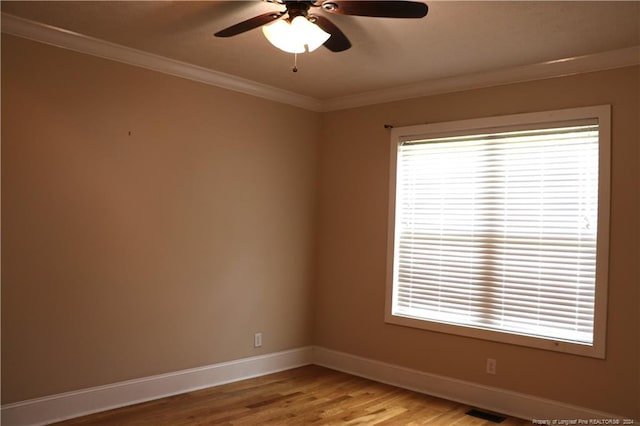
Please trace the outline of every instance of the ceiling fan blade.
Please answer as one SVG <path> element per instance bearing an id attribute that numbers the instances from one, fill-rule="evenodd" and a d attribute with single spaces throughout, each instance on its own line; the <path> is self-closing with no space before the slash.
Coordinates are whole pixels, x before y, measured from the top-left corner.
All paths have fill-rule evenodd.
<path id="1" fill-rule="evenodd" d="M 328 40 L 324 44 L 324 46 L 333 52 L 339 52 L 347 50 L 351 47 L 351 43 L 342 31 L 327 18 L 320 16 L 314 16 L 315 20 L 314 23 L 323 30 L 331 35 Z"/>
<path id="2" fill-rule="evenodd" d="M 428 12 L 428 7 L 425 3 L 412 1 L 353 1 L 327 0 L 322 3 L 322 8 L 329 13 L 348 15 L 376 17 L 405 18 L 421 18 L 426 16 Z"/>
<path id="3" fill-rule="evenodd" d="M 285 12 L 269 12 L 244 21 L 217 32 L 214 35 L 217 37 L 229 37 L 234 36 L 261 26 L 269 23 L 281 17 Z"/>

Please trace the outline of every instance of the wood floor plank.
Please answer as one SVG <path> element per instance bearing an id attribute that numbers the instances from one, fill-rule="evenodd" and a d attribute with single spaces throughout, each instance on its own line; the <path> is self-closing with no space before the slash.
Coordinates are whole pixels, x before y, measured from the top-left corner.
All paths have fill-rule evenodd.
<path id="1" fill-rule="evenodd" d="M 58 426 L 115 425 L 140 426 L 183 426 L 216 425 L 248 426 L 261 425 L 290 425 L 294 426 L 323 425 L 363 425 L 390 426 L 394 425 L 467 426 L 492 426 L 496 423 L 465 414 L 471 407 L 312 365 L 256 378 L 183 394 L 57 423 Z M 530 424 L 522 419 L 509 418 L 501 425 L 512 426 Z"/>

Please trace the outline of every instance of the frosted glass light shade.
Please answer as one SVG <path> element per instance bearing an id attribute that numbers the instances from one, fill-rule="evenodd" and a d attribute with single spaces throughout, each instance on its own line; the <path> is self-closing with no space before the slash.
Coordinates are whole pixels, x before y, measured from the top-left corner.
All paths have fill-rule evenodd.
<path id="1" fill-rule="evenodd" d="M 303 53 L 306 51 L 310 52 L 316 49 L 324 43 L 331 36 L 303 16 L 297 16 L 290 23 L 285 20 L 278 20 L 268 25 L 262 27 L 263 33 L 269 42 L 279 49 L 289 53 Z"/>

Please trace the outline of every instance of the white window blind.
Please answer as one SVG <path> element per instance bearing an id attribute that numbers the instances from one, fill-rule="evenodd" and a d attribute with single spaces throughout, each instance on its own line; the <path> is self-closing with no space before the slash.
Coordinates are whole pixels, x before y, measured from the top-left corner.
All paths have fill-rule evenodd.
<path id="1" fill-rule="evenodd" d="M 432 138 L 408 138 L 397 145 L 395 193 L 395 227 L 394 234 L 392 315 L 587 345 L 593 345 L 598 223 L 599 126 L 596 119 L 524 129 Z"/>

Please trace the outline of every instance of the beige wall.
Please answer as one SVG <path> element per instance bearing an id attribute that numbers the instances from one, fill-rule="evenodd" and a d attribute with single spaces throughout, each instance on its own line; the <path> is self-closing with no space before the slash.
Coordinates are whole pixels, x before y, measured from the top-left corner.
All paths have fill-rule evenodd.
<path id="1" fill-rule="evenodd" d="M 2 403 L 303 346 L 310 344 L 312 266 L 317 143 L 321 118 L 315 113 L 181 79 L 4 35 L 2 39 Z M 263 348 L 253 349 L 253 332 L 263 331 Z"/>
<path id="2" fill-rule="evenodd" d="M 2 35 L 2 403 L 312 344 L 429 372 L 639 418 L 640 300 L 639 245 L 640 235 L 639 68 L 631 68 L 443 95 L 320 114 Z M 389 135 L 383 124 L 406 125 L 606 103 L 613 105 L 613 148 L 611 251 L 607 360 L 597 360 L 384 324 Z M 486 357 L 498 359 L 498 375 L 483 374 Z M 252 349 L 253 332 L 264 332 L 264 348 Z"/>
<path id="3" fill-rule="evenodd" d="M 318 273 L 314 343 L 321 346 L 437 374 L 565 402 L 602 411 L 640 417 L 639 391 L 640 327 L 638 285 L 640 195 L 639 180 L 639 68 L 617 70 L 422 98 L 325 114 L 319 162 L 320 178 L 318 246 Z M 611 249 L 608 316 L 607 359 L 601 360 L 496 343 L 385 324 L 384 317 L 389 148 L 389 132 L 382 127 L 386 122 L 397 126 L 591 105 L 612 104 L 612 162 Z M 497 358 L 498 375 L 490 376 L 484 373 L 486 357 Z"/>

